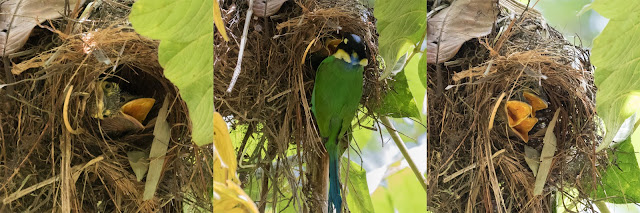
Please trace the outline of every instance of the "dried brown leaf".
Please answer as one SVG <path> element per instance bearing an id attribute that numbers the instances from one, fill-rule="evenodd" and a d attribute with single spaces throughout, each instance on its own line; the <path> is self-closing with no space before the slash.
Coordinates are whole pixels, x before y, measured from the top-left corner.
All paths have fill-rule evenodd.
<path id="1" fill-rule="evenodd" d="M 149 156 L 150 160 L 149 169 L 147 176 L 143 197 L 143 200 L 149 200 L 153 198 L 155 193 L 162 174 L 166 154 L 170 140 L 170 129 L 169 125 L 167 121 L 168 109 L 168 105 L 169 101 L 166 97 L 161 108 L 159 111 L 154 130 L 154 138 Z"/>
<path id="2" fill-rule="evenodd" d="M 0 7 L 0 27 L 2 30 L 0 33 L 0 56 L 13 53 L 20 49 L 26 42 L 33 28 L 38 24 L 50 19 L 60 18 L 64 11 L 65 0 L 9 0 L 2 3 Z M 76 1 L 69 1 L 70 8 L 74 8 Z M 84 4 L 84 0 L 80 0 L 80 4 Z"/>
<path id="3" fill-rule="evenodd" d="M 547 129 L 543 142 L 544 143 L 540 158 L 541 162 L 535 182 L 534 195 L 542 195 L 543 190 L 548 176 L 550 172 L 551 166 L 555 152 L 557 148 L 557 139 L 553 131 L 557 122 L 560 109 L 557 109 Z"/>
<path id="4" fill-rule="evenodd" d="M 427 50 L 427 63 L 436 63 L 436 57 L 439 63 L 444 62 L 452 58 L 457 52 L 463 43 L 473 38 L 481 37 L 490 33 L 499 11 L 497 5 L 497 1 L 477 0 L 458 0 L 453 2 L 451 6 L 442 10 L 437 14 L 428 20 Z M 436 50 L 439 46 L 439 51 Z"/>

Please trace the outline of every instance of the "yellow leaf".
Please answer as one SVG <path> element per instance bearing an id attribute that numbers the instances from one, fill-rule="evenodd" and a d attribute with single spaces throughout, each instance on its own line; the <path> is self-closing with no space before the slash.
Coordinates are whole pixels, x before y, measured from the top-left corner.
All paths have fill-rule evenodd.
<path id="1" fill-rule="evenodd" d="M 214 207 L 213 212 L 226 212 L 251 213 L 257 213 L 258 210 L 255 204 L 245 192 L 235 183 L 232 181 L 228 180 L 225 182 L 218 182 L 214 181 L 214 192 L 213 205 Z"/>
<path id="2" fill-rule="evenodd" d="M 225 41 L 229 41 L 223 21 L 221 16 L 219 4 L 217 0 L 213 0 L 213 12 L 214 24 L 223 37 L 223 38 Z"/>
<path id="3" fill-rule="evenodd" d="M 214 161 L 213 165 L 214 171 L 214 181 L 223 182 L 227 180 L 231 180 L 238 184 L 240 183 L 235 173 L 236 173 L 237 166 L 236 157 L 227 126 L 221 115 L 215 111 L 214 116 Z"/>

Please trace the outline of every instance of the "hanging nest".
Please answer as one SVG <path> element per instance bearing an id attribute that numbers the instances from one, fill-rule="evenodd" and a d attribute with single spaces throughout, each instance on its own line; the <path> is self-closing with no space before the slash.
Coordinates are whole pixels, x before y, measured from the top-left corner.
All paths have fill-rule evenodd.
<path id="1" fill-rule="evenodd" d="M 49 211 L 64 209 L 83 212 L 178 212 L 187 207 L 196 212 L 211 209 L 210 193 L 206 187 L 212 182 L 212 172 L 209 164 L 212 154 L 210 148 L 195 146 L 190 140 L 191 127 L 185 103 L 179 97 L 177 88 L 163 76 L 163 70 L 157 60 L 158 42 L 140 36 L 127 26 L 126 18 L 131 2 L 104 4 L 89 18 L 96 21 L 76 26 L 72 34 L 61 31 L 36 30 L 41 36 L 32 37 L 27 46 L 36 53 L 13 59 L 13 73 L 18 83 L 1 91 L 3 99 L 0 111 L 2 151 L 0 155 L 3 173 L 0 183 L 6 196 L 0 208 L 0 212 Z M 154 125 L 164 98 L 170 101 L 167 120 L 170 128 L 170 139 L 161 177 L 154 197 L 146 201 L 142 199 L 146 180 L 138 181 L 130 164 L 127 153 L 133 151 L 148 152 L 154 139 Z M 107 93 L 100 90 L 103 82 L 118 85 L 121 91 L 137 97 L 152 98 L 156 100 L 146 117 L 139 117 L 142 126 L 138 129 L 122 129 L 122 119 L 109 124 L 109 119 L 96 116 L 98 99 Z M 74 29 L 67 21 L 55 21 L 50 25 L 42 26 L 54 29 Z M 7 74 L 1 73 L 2 80 L 10 78 Z"/>
<path id="2" fill-rule="evenodd" d="M 593 151 L 601 139 L 597 135 L 595 111 L 595 89 L 593 82 L 593 68 L 590 63 L 588 51 L 569 43 L 555 30 L 544 23 L 541 17 L 534 12 L 518 13 L 511 17 L 503 7 L 493 32 L 485 38 L 473 39 L 465 43 L 454 58 L 443 64 L 428 64 L 428 82 L 444 82 L 444 85 L 428 84 L 428 118 L 429 122 L 428 151 L 428 207 L 435 212 L 554 212 L 556 198 L 565 186 L 575 187 L 580 192 L 576 200 L 586 199 L 592 188 L 584 188 L 598 177 L 594 166 L 607 162 L 606 156 L 598 155 Z M 534 195 L 537 167 L 530 167 L 525 160 L 525 149 L 531 148 L 540 154 L 544 143 L 543 139 L 556 110 L 559 114 L 553 133 L 557 139 L 557 146 L 542 195 Z M 437 71 L 442 71 L 443 81 L 438 81 Z M 446 89 L 438 94 L 438 86 Z"/>
<path id="3" fill-rule="evenodd" d="M 310 110 L 311 94 L 315 77 L 314 67 L 329 54 L 323 52 L 331 39 L 341 39 L 345 33 L 353 33 L 361 36 L 368 47 L 370 56 L 377 56 L 377 34 L 371 10 L 352 0 L 324 1 L 303 0 L 285 2 L 278 12 L 268 17 L 252 17 L 246 39 L 246 45 L 241 63 L 242 70 L 232 92 L 227 92 L 236 66 L 249 2 L 227 2 L 222 6 L 223 19 L 231 41 L 226 42 L 217 34 L 215 40 L 214 84 L 215 108 L 224 117 L 233 116 L 234 127 L 241 125 L 248 125 L 248 130 L 236 155 L 250 159 L 240 164 L 257 164 L 257 168 L 239 169 L 245 187 L 258 167 L 269 175 L 264 177 L 261 183 L 260 197 L 266 198 L 270 180 L 281 185 L 285 177 L 293 194 L 293 198 L 277 198 L 290 199 L 296 203 L 314 202 L 326 205 L 326 198 L 320 197 L 324 188 L 327 181 L 322 179 L 320 163 L 324 147 L 318 135 Z M 363 95 L 361 103 L 366 109 L 376 109 L 387 86 L 387 82 L 377 80 L 381 74 L 376 57 L 369 57 L 370 64 L 365 67 Z M 298 151 L 294 161 L 287 160 L 286 151 L 293 145 Z M 293 170 L 301 168 L 304 163 L 307 179 L 294 177 Z M 258 147 L 256 153 L 245 153 L 247 146 Z M 263 212 L 266 202 L 276 202 L 264 200 L 258 204 Z M 252 137 L 257 137 L 260 143 L 247 142 Z M 279 162 L 276 168 L 271 168 L 274 159 Z M 298 185 L 303 185 L 303 190 L 296 189 Z M 265 1 L 256 1 L 254 5 Z M 369 117 L 373 110 L 368 110 Z"/>

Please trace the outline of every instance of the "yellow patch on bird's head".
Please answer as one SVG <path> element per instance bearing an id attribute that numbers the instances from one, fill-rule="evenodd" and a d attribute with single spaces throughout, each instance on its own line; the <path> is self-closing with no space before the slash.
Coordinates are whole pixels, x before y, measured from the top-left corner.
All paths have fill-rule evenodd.
<path id="1" fill-rule="evenodd" d="M 338 49 L 334 55 L 335 58 L 340 59 L 348 63 L 351 63 L 351 58 L 348 53 L 347 53 L 342 49 Z"/>
<path id="2" fill-rule="evenodd" d="M 368 65 L 368 59 L 364 58 L 366 59 L 361 59 L 359 63 L 360 65 L 364 67 Z"/>

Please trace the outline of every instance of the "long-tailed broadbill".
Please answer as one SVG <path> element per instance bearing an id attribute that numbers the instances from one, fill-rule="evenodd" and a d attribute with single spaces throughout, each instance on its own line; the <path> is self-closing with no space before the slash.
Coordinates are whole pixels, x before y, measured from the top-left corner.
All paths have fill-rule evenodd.
<path id="1" fill-rule="evenodd" d="M 351 126 L 351 123 L 356 113 L 362 95 L 363 85 L 363 75 L 364 67 L 369 63 L 366 54 L 366 46 L 358 35 L 350 34 L 345 36 L 338 45 L 335 53 L 322 61 L 317 69 L 312 97 L 312 111 L 315 116 L 320 135 L 323 139 L 329 158 L 329 189 L 328 212 L 333 212 L 334 207 L 337 213 L 342 212 L 342 200 L 340 191 L 339 172 L 339 160 L 347 146 L 345 145 L 339 145 L 339 141 L 347 141 L 342 139 Z"/>

